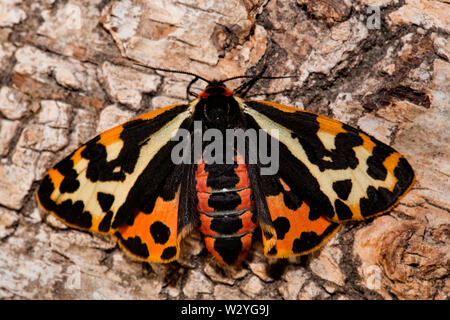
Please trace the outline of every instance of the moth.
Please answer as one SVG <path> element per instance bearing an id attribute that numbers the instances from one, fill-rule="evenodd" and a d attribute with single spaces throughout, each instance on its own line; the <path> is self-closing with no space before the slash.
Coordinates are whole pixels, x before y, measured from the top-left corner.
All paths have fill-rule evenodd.
<path id="1" fill-rule="evenodd" d="M 334 235 L 344 222 L 364 220 L 388 212 L 412 186 L 415 178 L 412 168 L 404 157 L 387 145 L 361 131 L 333 119 L 296 108 L 266 101 L 248 100 L 242 98 L 257 79 L 255 76 L 232 92 L 224 83 L 237 77 L 213 82 L 196 75 L 190 84 L 199 79 L 207 82 L 207 87 L 190 102 L 166 107 L 147 113 L 98 135 L 65 158 L 47 172 L 37 192 L 37 200 L 43 210 L 54 215 L 70 227 L 113 236 L 124 251 L 137 259 L 150 262 L 171 262 L 179 257 L 181 240 L 194 229 L 199 229 L 207 248 L 221 263 L 235 265 L 242 262 L 257 236 L 262 240 L 265 256 L 280 258 L 307 254 L 319 248 Z M 227 130 L 238 129 L 245 133 L 251 130 L 264 133 L 253 138 L 243 137 L 250 144 L 239 149 L 236 142 L 215 141 L 215 145 L 231 151 L 222 155 L 204 141 L 197 145 L 197 156 L 194 156 L 196 128 L 225 135 Z M 279 163 L 276 172 L 261 174 L 267 166 L 257 154 L 263 146 L 276 155 Z M 182 161 L 173 161 L 174 149 L 192 151 L 190 156 L 183 155 Z M 180 131 L 187 133 L 192 142 L 181 145 L 175 138 Z"/>

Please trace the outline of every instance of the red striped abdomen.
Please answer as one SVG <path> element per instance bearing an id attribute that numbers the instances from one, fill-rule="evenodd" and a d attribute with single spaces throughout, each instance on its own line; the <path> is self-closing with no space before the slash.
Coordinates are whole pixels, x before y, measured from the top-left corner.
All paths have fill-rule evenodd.
<path id="1" fill-rule="evenodd" d="M 199 213 L 201 224 L 199 230 L 204 236 L 206 247 L 218 260 L 229 265 L 241 263 L 252 244 L 253 231 L 257 226 L 253 218 L 253 204 L 251 200 L 251 192 L 247 169 L 245 164 L 206 164 L 202 158 L 197 167 L 196 178 L 196 189 L 198 201 L 197 209 Z"/>

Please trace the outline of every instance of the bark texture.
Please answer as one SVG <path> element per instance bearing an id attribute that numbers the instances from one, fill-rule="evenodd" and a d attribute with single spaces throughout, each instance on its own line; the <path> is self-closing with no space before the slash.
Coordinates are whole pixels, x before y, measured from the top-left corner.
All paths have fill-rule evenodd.
<path id="1" fill-rule="evenodd" d="M 318 1 L 244 0 L 213 1 L 209 0 L 148 1 L 144 0 L 0 0 L 0 298 L 11 299 L 293 299 L 449 299 L 450 291 L 450 133 L 450 1 L 400 0 L 322 0 Z M 251 96 L 307 109 L 359 127 L 404 154 L 416 171 L 416 185 L 391 213 L 366 223 L 348 224 L 321 250 L 303 258 L 276 261 L 265 258 L 259 242 L 239 269 L 219 266 L 206 251 L 198 233 L 194 233 L 183 242 L 182 257 L 178 262 L 164 265 L 137 262 L 127 256 L 108 238 L 70 229 L 37 208 L 34 194 L 46 170 L 95 134 L 144 112 L 185 100 L 185 89 L 191 78 L 174 74 L 150 71 L 132 67 L 129 58 L 152 66 L 190 71 L 210 79 L 257 73 L 266 65 L 268 75 L 299 75 L 297 79 L 261 80 L 251 92 Z"/>

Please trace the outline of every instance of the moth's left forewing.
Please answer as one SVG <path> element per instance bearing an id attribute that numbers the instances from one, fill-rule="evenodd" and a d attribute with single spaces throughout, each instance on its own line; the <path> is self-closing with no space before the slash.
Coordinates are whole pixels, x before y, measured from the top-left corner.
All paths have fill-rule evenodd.
<path id="1" fill-rule="evenodd" d="M 68 225 L 79 229 L 114 235 L 127 252 L 142 260 L 167 262 L 178 256 L 179 235 L 192 227 L 186 224 L 178 225 L 181 181 L 183 173 L 182 167 L 174 165 L 171 161 L 171 150 L 176 141 L 170 141 L 178 129 L 190 126 L 193 105 L 175 105 L 150 112 L 104 132 L 79 148 L 48 171 L 37 193 L 37 201 L 44 210 L 54 215 Z"/>
<path id="2" fill-rule="evenodd" d="M 389 211 L 411 187 L 414 181 L 414 174 L 412 168 L 404 157 L 387 145 L 360 131 L 335 120 L 291 107 L 263 101 L 242 101 L 243 111 L 255 127 L 262 129 L 269 134 L 272 130 L 277 130 L 280 147 L 280 165 L 279 174 L 294 191 L 311 200 L 311 205 L 319 207 L 323 215 L 336 222 L 352 220 L 361 220 Z"/>

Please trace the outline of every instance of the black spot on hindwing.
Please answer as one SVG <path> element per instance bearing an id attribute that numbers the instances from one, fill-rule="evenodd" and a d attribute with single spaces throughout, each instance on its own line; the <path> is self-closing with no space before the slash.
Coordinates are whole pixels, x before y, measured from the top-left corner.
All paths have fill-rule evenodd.
<path id="1" fill-rule="evenodd" d="M 335 223 L 331 223 L 324 231 L 321 235 L 318 234 L 312 231 L 310 232 L 301 232 L 298 238 L 295 239 L 293 243 L 292 251 L 297 254 L 300 254 L 313 249 L 322 244 L 326 240 L 328 236 L 332 233 L 338 228 L 339 228 L 339 224 Z"/>
<path id="2" fill-rule="evenodd" d="M 133 254 L 141 258 L 145 259 L 149 257 L 149 253 L 147 245 L 141 241 L 141 239 L 139 236 L 131 237 L 127 239 L 124 239 L 120 233 L 116 232 L 115 234 L 124 248 L 131 252 Z"/>
<path id="3" fill-rule="evenodd" d="M 314 221 L 320 218 L 321 216 L 320 211 L 316 206 L 312 206 L 308 203 L 307 203 L 310 208 L 309 212 L 308 217 L 309 220 Z"/>
<path id="4" fill-rule="evenodd" d="M 273 224 L 275 228 L 277 236 L 277 239 L 282 240 L 284 239 L 285 235 L 290 229 L 290 224 L 288 219 L 284 217 L 277 217 L 273 222 Z"/>
<path id="5" fill-rule="evenodd" d="M 278 252 L 277 248 L 275 247 L 277 246 L 273 246 L 268 252 L 268 255 L 271 256 L 275 256 Z"/>
<path id="6" fill-rule="evenodd" d="M 171 246 L 164 249 L 162 254 L 161 255 L 161 259 L 164 260 L 169 260 L 176 256 L 177 252 L 177 251 L 176 247 L 172 246 Z"/>
<path id="7" fill-rule="evenodd" d="M 169 227 L 168 227 L 163 223 L 159 221 L 155 221 L 150 227 L 150 232 L 155 242 L 156 243 L 161 244 L 165 244 L 169 239 L 171 232 Z"/>
<path id="8" fill-rule="evenodd" d="M 293 243 L 292 251 L 297 254 L 311 249 L 320 244 L 321 240 L 321 237 L 319 236 L 314 232 L 302 232 L 299 238 L 295 239 Z"/>

